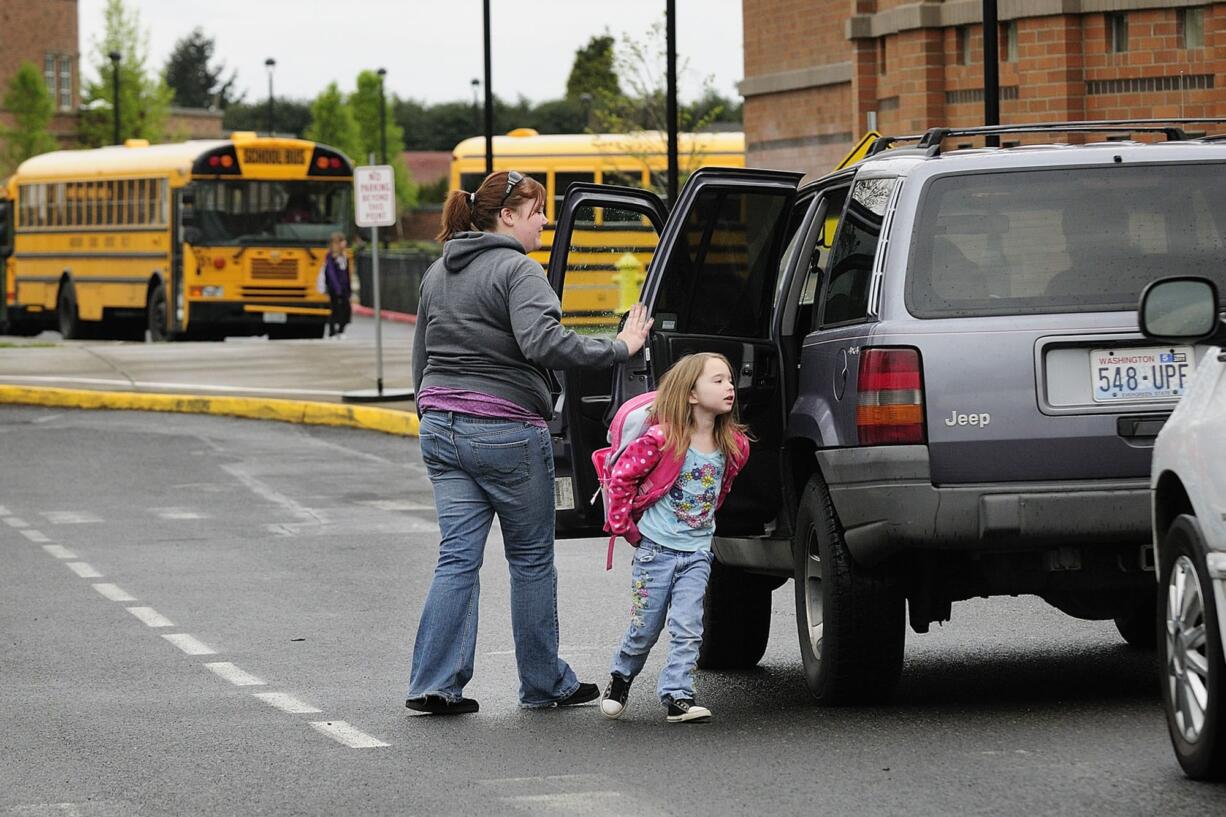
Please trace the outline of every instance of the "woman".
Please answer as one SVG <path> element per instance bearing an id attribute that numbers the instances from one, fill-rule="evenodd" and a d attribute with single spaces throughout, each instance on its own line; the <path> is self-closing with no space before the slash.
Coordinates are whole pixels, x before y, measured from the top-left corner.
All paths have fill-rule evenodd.
<path id="1" fill-rule="evenodd" d="M 640 351 L 652 326 L 640 304 L 632 308 L 622 331 L 613 339 L 578 335 L 562 326 L 560 304 L 540 266 L 526 255 L 540 247 L 546 192 L 538 182 L 515 171 L 490 174 L 474 194 L 454 190 L 445 203 L 440 240 L 446 241 L 442 258 L 428 269 L 423 279 L 412 353 L 422 455 L 433 487 L 441 535 L 440 555 L 417 631 L 406 707 L 433 715 L 478 712 L 478 702 L 461 694 L 473 674 L 479 593 L 479 572 L 493 516 L 498 515 L 511 578 L 511 615 L 522 707 L 574 706 L 599 697 L 597 685 L 580 682 L 558 652 L 552 448 L 546 423 L 553 411 L 547 370 L 580 367 L 612 367 Z"/>
<path id="2" fill-rule="evenodd" d="M 351 280 L 347 252 L 347 240 L 341 232 L 331 233 L 329 249 L 322 270 L 325 288 L 330 300 L 331 313 L 328 325 L 328 336 L 340 336 L 351 319 Z"/>

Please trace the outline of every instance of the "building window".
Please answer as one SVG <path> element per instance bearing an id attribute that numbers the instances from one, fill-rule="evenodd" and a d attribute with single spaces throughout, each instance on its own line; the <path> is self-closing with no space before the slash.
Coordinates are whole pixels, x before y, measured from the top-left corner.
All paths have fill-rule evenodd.
<path id="1" fill-rule="evenodd" d="M 55 55 L 47 54 L 44 60 L 44 77 L 48 92 L 54 101 L 56 90 L 56 59 Z"/>
<path id="2" fill-rule="evenodd" d="M 956 28 L 957 50 L 957 56 L 958 64 L 963 65 L 967 65 L 971 64 L 971 31 L 969 26 L 960 26 Z"/>
<path id="3" fill-rule="evenodd" d="M 1128 28 L 1127 13 L 1113 12 L 1105 14 L 1105 20 L 1107 51 L 1113 53 L 1122 53 L 1128 51 Z"/>
<path id="4" fill-rule="evenodd" d="M 71 58 L 67 56 L 59 56 L 59 106 L 61 110 L 72 110 L 72 92 L 73 88 L 72 75 L 72 65 Z"/>
<path id="5" fill-rule="evenodd" d="M 1000 25 L 999 42 L 999 52 L 1002 62 L 1015 63 L 1018 59 L 1017 21 L 1007 21 Z"/>
<path id="6" fill-rule="evenodd" d="M 1204 48 L 1204 7 L 1199 8 L 1185 8 L 1177 11 L 1177 25 L 1178 35 L 1183 49 Z"/>

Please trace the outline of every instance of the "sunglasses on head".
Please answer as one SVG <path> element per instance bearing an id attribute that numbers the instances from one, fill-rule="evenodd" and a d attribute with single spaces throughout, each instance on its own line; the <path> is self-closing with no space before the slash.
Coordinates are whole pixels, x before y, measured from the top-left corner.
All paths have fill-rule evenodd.
<path id="1" fill-rule="evenodd" d="M 517 185 L 524 180 L 525 176 L 521 173 L 517 171 L 510 171 L 507 176 L 507 186 L 499 205 L 500 209 Z"/>

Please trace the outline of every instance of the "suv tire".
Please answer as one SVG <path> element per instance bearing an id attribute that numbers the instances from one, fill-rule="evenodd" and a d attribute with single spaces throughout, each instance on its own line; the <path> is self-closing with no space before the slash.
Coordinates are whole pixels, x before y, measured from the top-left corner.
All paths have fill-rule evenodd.
<path id="1" fill-rule="evenodd" d="M 1173 749 L 1184 772 L 1193 779 L 1226 780 L 1226 665 L 1224 661 L 1213 589 L 1208 577 L 1203 543 L 1193 517 L 1182 515 L 1177 518 L 1162 541 L 1161 553 L 1162 623 L 1162 701 Z"/>
<path id="2" fill-rule="evenodd" d="M 697 664 L 701 669 L 749 669 L 757 665 L 764 653 L 769 639 L 772 591 L 778 582 L 767 577 L 754 575 L 713 560 L 704 606 L 703 623 L 703 637 Z"/>
<path id="3" fill-rule="evenodd" d="M 802 493 L 793 545 L 797 623 L 806 686 L 821 705 L 877 702 L 890 696 L 901 674 L 905 639 L 905 615 L 904 596 L 884 572 L 866 569 L 852 562 L 828 489 L 820 476 L 813 476 Z"/>
<path id="4" fill-rule="evenodd" d="M 1133 607 L 1129 612 L 1113 617 L 1117 629 L 1128 645 L 1138 649 L 1151 650 L 1156 649 L 1158 642 L 1158 601 L 1156 593 L 1152 598 L 1148 596 Z"/>

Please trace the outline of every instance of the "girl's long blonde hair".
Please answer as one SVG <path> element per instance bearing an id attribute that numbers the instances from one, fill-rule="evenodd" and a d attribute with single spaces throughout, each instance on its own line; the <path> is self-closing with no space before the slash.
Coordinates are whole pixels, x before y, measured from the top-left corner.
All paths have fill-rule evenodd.
<path id="1" fill-rule="evenodd" d="M 692 408 L 689 399 L 708 361 L 713 359 L 724 363 L 731 377 L 732 367 L 726 356 L 706 352 L 687 355 L 679 359 L 666 373 L 659 384 L 651 412 L 656 422 L 664 427 L 666 439 L 665 448 L 677 456 L 683 456 L 689 445 L 691 436 Z M 739 453 L 737 435 L 746 435 L 746 428 L 738 420 L 738 405 L 734 398 L 733 411 L 715 417 L 714 434 L 717 446 L 728 462 Z"/>

